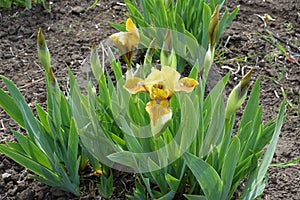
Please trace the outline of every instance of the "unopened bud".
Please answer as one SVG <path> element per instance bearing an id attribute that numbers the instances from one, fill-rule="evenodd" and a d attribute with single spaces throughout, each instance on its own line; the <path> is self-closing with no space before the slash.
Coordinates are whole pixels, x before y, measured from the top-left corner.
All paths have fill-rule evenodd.
<path id="1" fill-rule="evenodd" d="M 49 73 L 49 79 L 51 87 L 57 89 L 57 82 L 54 74 L 52 68 L 50 68 Z"/>
<path id="2" fill-rule="evenodd" d="M 172 38 L 170 29 L 169 28 L 165 36 L 163 45 L 161 53 L 160 58 L 161 65 L 168 66 L 176 70 L 177 66 L 177 62 L 176 55 L 173 49 L 172 42 Z"/>
<path id="3" fill-rule="evenodd" d="M 94 43 L 91 50 L 90 57 L 90 62 L 92 71 L 97 81 L 99 81 L 101 75 L 101 71 L 99 70 L 102 70 L 101 67 L 100 61 L 97 49 L 96 44 Z"/>
<path id="4" fill-rule="evenodd" d="M 144 65 L 149 64 L 153 63 L 152 62 L 152 58 L 154 53 L 156 43 L 156 39 L 154 38 L 149 45 L 149 46 L 146 53 L 144 61 Z"/>
<path id="5" fill-rule="evenodd" d="M 214 48 L 215 46 L 215 44 L 217 40 L 219 29 L 219 11 L 218 6 L 216 6 L 214 11 L 210 19 L 210 22 L 208 32 L 208 37 L 210 45 L 210 48 Z"/>
<path id="6" fill-rule="evenodd" d="M 213 63 L 214 57 L 214 47 L 213 49 L 209 48 L 206 53 L 204 60 L 203 67 L 203 72 L 205 80 L 207 78 L 211 67 Z"/>
<path id="7" fill-rule="evenodd" d="M 37 38 L 37 44 L 38 56 L 40 61 L 42 65 L 46 71 L 47 75 L 48 74 L 50 73 L 51 63 L 50 53 L 48 48 L 47 47 L 45 39 L 41 28 L 39 28 Z"/>
<path id="8" fill-rule="evenodd" d="M 250 84 L 251 76 L 253 71 L 253 67 L 242 79 L 237 86 L 233 89 L 228 98 L 227 102 L 226 111 L 225 110 L 226 115 L 226 119 L 229 119 L 231 115 L 233 115 L 241 106 L 244 102 L 246 98 L 248 89 Z"/>

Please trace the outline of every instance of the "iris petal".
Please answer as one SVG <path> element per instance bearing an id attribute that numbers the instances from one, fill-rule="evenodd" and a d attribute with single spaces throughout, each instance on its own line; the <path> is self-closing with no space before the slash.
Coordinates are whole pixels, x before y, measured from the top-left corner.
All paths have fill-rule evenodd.
<path id="1" fill-rule="evenodd" d="M 146 87 L 145 89 L 144 81 L 142 79 L 134 77 L 134 78 L 127 79 L 125 84 L 124 87 L 129 93 L 134 94 L 138 93 L 139 92 L 147 92 Z"/>
<path id="2" fill-rule="evenodd" d="M 186 77 L 185 77 L 181 79 L 180 79 L 177 84 L 175 90 L 176 91 L 183 91 L 189 93 L 199 84 L 196 80 Z"/>
<path id="3" fill-rule="evenodd" d="M 169 101 L 167 100 L 152 100 L 146 104 L 146 111 L 147 111 L 151 119 L 153 126 L 162 126 L 171 119 L 172 113 L 172 111 L 170 107 L 169 106 Z M 159 119 L 161 123 L 159 125 L 158 123 Z"/>

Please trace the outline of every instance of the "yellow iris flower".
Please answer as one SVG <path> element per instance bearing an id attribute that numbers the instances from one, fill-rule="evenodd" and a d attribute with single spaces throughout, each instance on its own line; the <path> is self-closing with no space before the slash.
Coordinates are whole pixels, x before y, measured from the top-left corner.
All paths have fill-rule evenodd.
<path id="1" fill-rule="evenodd" d="M 161 132 L 167 122 L 171 119 L 172 115 L 172 111 L 169 104 L 170 99 L 174 93 L 182 91 L 187 92 L 191 92 L 199 83 L 195 80 L 187 77 L 180 79 L 180 74 L 174 69 L 170 67 L 166 66 L 162 66 L 161 70 L 153 68 L 151 72 L 145 80 L 135 77 L 127 79 L 124 88 L 133 95 L 139 92 L 144 92 L 149 93 L 151 101 L 146 104 L 146 110 L 150 116 L 152 128 L 155 129 L 155 134 Z"/>
<path id="2" fill-rule="evenodd" d="M 140 39 L 139 33 L 137 28 L 133 22 L 129 17 L 126 22 L 126 28 L 127 32 L 119 32 L 109 36 L 109 38 L 119 49 L 122 55 L 124 55 L 125 60 L 127 64 L 128 68 L 130 68 L 130 64 L 132 59 L 133 53 L 136 47 L 138 46 Z"/>

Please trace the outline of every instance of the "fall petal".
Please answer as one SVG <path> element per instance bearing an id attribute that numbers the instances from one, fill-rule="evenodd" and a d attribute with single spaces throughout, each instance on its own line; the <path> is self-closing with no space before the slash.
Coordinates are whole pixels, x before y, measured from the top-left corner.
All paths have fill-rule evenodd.
<path id="1" fill-rule="evenodd" d="M 127 79 L 125 84 L 124 87 L 129 93 L 134 94 L 138 93 L 139 92 L 147 92 L 146 88 L 144 86 L 144 80 L 143 80 L 139 78 L 133 77 L 135 78 L 131 78 Z"/>
<path id="2" fill-rule="evenodd" d="M 167 100 L 152 100 L 146 104 L 146 110 L 150 116 L 151 122 L 154 127 L 161 126 L 163 127 L 171 118 L 172 116 L 172 111 L 170 107 L 169 106 L 169 101 Z M 160 124 L 157 123 L 159 122 Z"/>
<path id="3" fill-rule="evenodd" d="M 116 33 L 110 36 L 109 37 L 110 40 L 113 40 L 111 41 L 119 47 L 117 48 L 122 48 L 123 50 L 124 46 L 128 51 L 132 51 L 137 46 L 139 42 L 139 38 L 135 33 L 129 32 L 118 32 L 120 33 Z M 127 52 L 123 52 L 121 53 L 125 53 Z"/>
<path id="4" fill-rule="evenodd" d="M 176 91 L 183 91 L 188 93 L 192 92 L 193 89 L 199 84 L 196 80 L 186 77 L 181 79 L 180 79 L 177 84 L 175 90 Z"/>

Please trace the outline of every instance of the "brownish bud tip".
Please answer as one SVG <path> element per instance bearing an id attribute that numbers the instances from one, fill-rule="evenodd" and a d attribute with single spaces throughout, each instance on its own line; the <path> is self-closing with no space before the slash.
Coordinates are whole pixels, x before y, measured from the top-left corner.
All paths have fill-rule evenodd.
<path id="1" fill-rule="evenodd" d="M 44 48 L 46 46 L 46 42 L 44 36 L 42 32 L 42 30 L 43 29 L 39 28 L 37 38 L 37 42 L 39 46 L 40 44 L 40 47 Z"/>
<path id="2" fill-rule="evenodd" d="M 252 67 L 250 71 L 247 71 L 249 72 L 245 75 L 244 75 L 241 81 L 241 90 L 242 94 L 243 94 L 245 90 L 249 87 L 252 73 L 254 69 Z"/>

